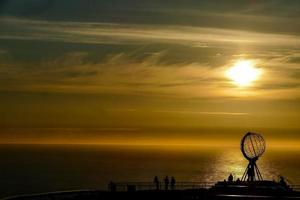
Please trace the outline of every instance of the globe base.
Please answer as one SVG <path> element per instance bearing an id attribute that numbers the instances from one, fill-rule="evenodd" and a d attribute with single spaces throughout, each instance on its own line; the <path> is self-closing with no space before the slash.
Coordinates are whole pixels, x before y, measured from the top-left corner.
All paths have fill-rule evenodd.
<path id="1" fill-rule="evenodd" d="M 257 168 L 256 161 L 258 159 L 251 159 L 253 160 L 249 160 L 249 163 L 243 175 L 241 180 L 244 181 L 251 181 L 249 182 L 258 181 L 256 180 L 261 181 L 263 180 L 263 178 L 258 167 Z"/>

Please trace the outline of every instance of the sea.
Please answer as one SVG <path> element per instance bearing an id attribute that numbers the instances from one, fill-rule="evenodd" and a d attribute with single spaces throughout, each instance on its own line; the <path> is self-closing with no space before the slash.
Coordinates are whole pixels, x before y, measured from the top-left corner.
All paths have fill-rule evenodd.
<path id="1" fill-rule="evenodd" d="M 201 147 L 193 146 L 117 145 L 11 145 L 0 145 L 0 198 L 17 195 L 58 191 L 94 189 L 98 190 L 107 190 L 109 181 L 120 182 L 153 182 L 154 177 L 158 176 L 161 181 L 167 176 L 174 176 L 177 182 L 214 182 L 226 179 L 231 172 L 235 179 L 242 176 L 247 165 L 247 161 L 243 156 L 238 147 Z M 268 149 L 262 157 L 258 160 L 257 164 L 262 174 L 264 179 L 277 180 L 280 175 L 285 176 L 288 182 L 292 184 L 300 184 L 300 151 L 291 149 L 278 148 L 276 149 Z"/>

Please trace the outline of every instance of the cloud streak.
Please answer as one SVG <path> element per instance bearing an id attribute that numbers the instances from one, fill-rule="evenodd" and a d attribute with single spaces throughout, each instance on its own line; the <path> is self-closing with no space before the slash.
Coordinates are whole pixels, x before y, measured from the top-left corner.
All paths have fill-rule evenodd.
<path id="1" fill-rule="evenodd" d="M 193 111 L 195 112 L 189 111 L 180 111 L 166 110 L 162 110 L 160 111 L 155 111 L 153 112 L 163 113 L 180 114 L 186 114 L 191 115 L 189 114 L 196 115 L 221 115 L 238 116 L 249 115 L 249 113 L 235 112 L 216 112 L 204 111 L 206 112 L 202 111 Z"/>
<path id="2" fill-rule="evenodd" d="M 217 98 L 221 97 L 262 98 L 298 98 L 300 83 L 298 77 L 293 77 L 294 73 L 285 71 L 276 66 L 284 63 L 278 60 L 265 63 L 261 61 L 260 65 L 264 68 L 265 73 L 269 75 L 264 77 L 250 88 L 243 90 L 232 85 L 231 81 L 225 76 L 225 72 L 235 59 L 224 65 L 214 66 L 205 63 L 189 62 L 191 63 L 181 62 L 172 64 L 164 62 L 164 57 L 167 51 L 162 51 L 147 55 L 141 59 L 136 59 L 130 52 L 111 55 L 103 60 L 96 62 L 86 61 L 87 53 L 80 53 L 80 52 L 68 54 L 54 60 L 25 65 L 21 63 L 1 63 L 0 68 L 2 76 L 0 89 L 3 91 L 9 90 L 16 91 L 43 91 L 56 92 L 79 93 L 111 93 L 122 94 L 170 96 L 174 98 Z M 222 112 L 217 114 L 227 114 Z M 280 76 L 280 82 L 277 81 Z"/>
<path id="3" fill-rule="evenodd" d="M 75 43 L 104 44 L 137 44 L 153 42 L 162 42 L 183 44 L 193 46 L 201 46 L 221 44 L 225 45 L 230 44 L 261 45 L 266 46 L 281 46 L 300 45 L 300 37 L 296 35 L 264 33 L 216 28 L 208 28 L 185 26 L 170 26 L 126 24 L 87 22 L 60 22 L 20 19 L 16 18 L 2 17 L 0 21 L 1 26 L 4 27 L 3 31 L 0 36 L 1 39 L 37 40 L 66 42 Z"/>

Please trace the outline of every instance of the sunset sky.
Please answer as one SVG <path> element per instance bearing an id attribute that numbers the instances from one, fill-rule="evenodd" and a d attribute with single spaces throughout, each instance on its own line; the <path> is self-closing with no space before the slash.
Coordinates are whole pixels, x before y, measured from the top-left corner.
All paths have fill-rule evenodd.
<path id="1" fill-rule="evenodd" d="M 208 140 L 217 141 L 213 144 L 220 144 L 224 139 L 237 140 L 248 130 L 259 131 L 270 140 L 276 139 L 291 143 L 299 141 L 300 115 L 300 1 L 292 0 L 163 0 L 28 0 L 24 1 L 12 0 L 0 0 L 0 139 L 2 143 L 123 143 L 142 144 L 187 143 L 196 144 Z M 250 80 L 245 83 L 238 81 L 243 74 Z M 245 65 L 250 65 L 249 71 L 239 71 Z"/>

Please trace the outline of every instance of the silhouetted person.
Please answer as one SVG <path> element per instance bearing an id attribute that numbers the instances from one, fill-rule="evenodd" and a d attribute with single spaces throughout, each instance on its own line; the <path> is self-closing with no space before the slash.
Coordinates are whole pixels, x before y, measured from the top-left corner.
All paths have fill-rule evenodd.
<path id="1" fill-rule="evenodd" d="M 233 182 L 233 175 L 231 173 L 228 178 L 228 182 L 230 183 Z"/>
<path id="2" fill-rule="evenodd" d="M 111 181 L 109 184 L 109 190 L 112 192 L 116 192 L 117 188 L 116 184 L 115 183 Z"/>
<path id="3" fill-rule="evenodd" d="M 169 179 L 167 175 L 164 180 L 165 184 L 165 190 L 168 190 L 169 183 Z"/>
<path id="4" fill-rule="evenodd" d="M 284 187 L 285 188 L 289 187 L 288 186 L 283 176 L 280 176 L 280 182 L 279 180 L 280 185 Z"/>
<path id="5" fill-rule="evenodd" d="M 240 183 L 240 178 L 237 178 L 236 183 Z"/>
<path id="6" fill-rule="evenodd" d="M 156 190 L 159 190 L 159 184 L 160 186 L 159 180 L 157 176 L 155 176 L 154 181 L 156 188 Z"/>
<path id="7" fill-rule="evenodd" d="M 172 177 L 171 180 L 171 189 L 174 190 L 175 188 L 176 181 L 174 177 Z"/>
<path id="8" fill-rule="evenodd" d="M 254 167 L 250 166 L 247 171 L 248 179 L 248 181 L 254 181 L 254 175 L 255 171 L 254 173 Z"/>

